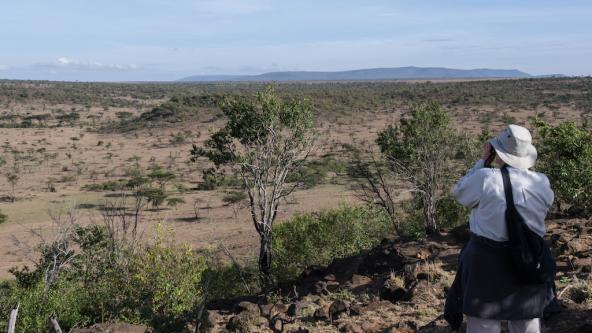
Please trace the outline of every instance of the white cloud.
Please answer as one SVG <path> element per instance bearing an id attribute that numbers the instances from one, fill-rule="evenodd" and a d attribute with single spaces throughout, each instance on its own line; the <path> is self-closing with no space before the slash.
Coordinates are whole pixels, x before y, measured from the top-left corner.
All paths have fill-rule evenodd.
<path id="1" fill-rule="evenodd" d="M 57 68 L 65 68 L 81 70 L 119 70 L 123 71 L 130 70 L 135 70 L 139 68 L 136 64 L 105 64 L 100 62 L 90 61 L 81 61 L 70 59 L 65 57 L 61 57 L 57 59 L 55 63 L 43 65 L 44 67 Z"/>
<path id="2" fill-rule="evenodd" d="M 0 70 L 8 70 L 9 68 L 9 66 L 5 65 L 0 65 Z"/>

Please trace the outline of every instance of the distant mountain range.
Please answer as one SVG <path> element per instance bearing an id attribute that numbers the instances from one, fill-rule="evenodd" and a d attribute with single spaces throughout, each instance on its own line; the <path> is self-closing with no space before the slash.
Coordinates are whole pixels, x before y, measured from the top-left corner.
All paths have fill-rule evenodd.
<path id="1" fill-rule="evenodd" d="M 201 75 L 191 76 L 178 80 L 182 82 L 205 82 L 228 81 L 252 81 L 256 82 L 273 81 L 345 81 L 368 80 L 413 80 L 418 79 L 422 80 L 435 79 L 461 79 L 484 78 L 520 78 L 533 77 L 532 75 L 515 69 L 472 69 L 466 70 L 435 67 L 411 67 L 383 68 L 363 69 L 331 72 L 299 71 L 271 72 L 258 75 Z"/>

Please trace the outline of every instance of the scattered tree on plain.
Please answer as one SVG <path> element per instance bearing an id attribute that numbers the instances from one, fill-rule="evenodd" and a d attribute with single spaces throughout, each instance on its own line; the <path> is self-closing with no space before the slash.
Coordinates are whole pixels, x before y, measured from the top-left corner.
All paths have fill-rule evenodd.
<path id="1" fill-rule="evenodd" d="M 258 93 L 255 100 L 244 97 L 229 97 L 222 102 L 222 110 L 228 122 L 224 127 L 211 135 L 204 148 L 195 146 L 191 153 L 194 160 L 202 156 L 207 157 L 220 170 L 227 166 L 241 177 L 244 191 L 247 193 L 251 217 L 255 228 L 260 237 L 260 248 L 258 264 L 264 286 L 269 287 L 274 283 L 271 270 L 273 225 L 276 220 L 282 200 L 294 190 L 296 185 L 286 187 L 286 177 L 306 160 L 312 148 L 314 134 L 313 127 L 313 116 L 311 108 L 307 102 L 295 99 L 283 100 L 278 97 L 272 88 L 268 87 L 265 91 Z"/>

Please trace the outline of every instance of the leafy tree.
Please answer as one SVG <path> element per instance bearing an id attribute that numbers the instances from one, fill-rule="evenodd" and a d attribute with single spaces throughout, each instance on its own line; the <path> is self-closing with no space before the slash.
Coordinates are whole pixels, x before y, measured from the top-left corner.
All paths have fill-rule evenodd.
<path id="1" fill-rule="evenodd" d="M 437 212 L 437 204 L 452 179 L 451 174 L 451 163 L 454 158 L 458 141 L 457 136 L 450 126 L 450 119 L 447 113 L 441 110 L 437 103 L 424 103 L 413 107 L 408 117 L 403 117 L 397 126 L 391 126 L 380 132 L 376 141 L 392 175 L 397 179 L 410 185 L 415 199 L 421 209 L 425 226 L 426 233 L 432 233 L 438 229 Z"/>
<path id="2" fill-rule="evenodd" d="M 138 190 L 138 195 L 146 198 L 147 202 L 149 202 L 153 207 L 157 209 L 164 203 L 168 196 L 166 192 L 161 188 L 157 188 L 150 187 L 146 188 Z"/>
<path id="3" fill-rule="evenodd" d="M 175 179 L 176 177 L 174 173 L 169 171 L 165 171 L 160 168 L 156 168 L 150 172 L 148 176 L 152 181 L 156 181 L 161 189 L 164 189 L 167 183 Z"/>
<path id="4" fill-rule="evenodd" d="M 253 224 L 260 237 L 259 267 L 264 287 L 269 287 L 274 283 L 271 269 L 273 225 L 276 219 L 281 201 L 294 190 L 295 186 L 285 187 L 286 177 L 308 157 L 313 141 L 313 116 L 311 108 L 307 102 L 295 99 L 283 100 L 276 95 L 272 87 L 268 87 L 264 91 L 257 94 L 255 99 L 244 97 L 227 97 L 222 104 L 222 110 L 227 122 L 223 128 L 211 135 L 203 148 L 194 145 L 191 153 L 193 161 L 203 156 L 208 158 L 219 169 L 228 166 L 241 177 L 244 190 L 247 194 Z"/>
<path id="5" fill-rule="evenodd" d="M 588 212 L 592 211 L 592 132 L 571 122 L 565 122 L 555 126 L 551 125 L 540 120 L 535 120 L 536 132 L 539 136 L 537 145 L 539 160 L 536 168 L 547 175 L 555 192 L 557 209 L 561 212 L 567 205 L 572 207 L 572 211 Z"/>

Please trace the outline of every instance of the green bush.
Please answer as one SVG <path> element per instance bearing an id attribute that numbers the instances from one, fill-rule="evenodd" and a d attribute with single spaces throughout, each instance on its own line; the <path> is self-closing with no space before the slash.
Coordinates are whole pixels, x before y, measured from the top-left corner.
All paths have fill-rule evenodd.
<path id="1" fill-rule="evenodd" d="M 116 180 L 114 181 L 109 181 L 101 183 L 96 183 L 86 184 L 83 188 L 84 190 L 89 191 L 101 192 L 104 191 L 119 191 L 125 189 L 126 185 L 126 181 L 124 180 Z"/>
<path id="2" fill-rule="evenodd" d="M 347 164 L 343 161 L 338 160 L 332 157 L 323 157 L 323 158 L 305 163 L 303 166 L 294 172 L 288 175 L 285 182 L 291 183 L 300 182 L 303 186 L 305 188 L 309 189 L 325 182 L 328 175 L 331 171 L 337 174 L 346 173 L 348 168 Z"/>
<path id="3" fill-rule="evenodd" d="M 18 279 L 3 284 L 0 290 L 0 309 L 4 314 L 20 303 L 17 332 L 46 332 L 48 317 L 55 316 L 64 330 L 68 332 L 71 328 L 88 326 L 94 323 L 117 320 L 151 325 L 156 331 L 169 332 L 184 331 L 187 321 L 194 320 L 195 310 L 203 301 L 202 277 L 206 269 L 205 258 L 187 246 L 175 244 L 172 234 L 158 226 L 155 241 L 150 244 L 134 249 L 123 243 L 117 242 L 110 238 L 104 226 L 77 227 L 72 241 L 79 250 L 73 261 L 48 289 L 43 283 L 47 265 L 43 259 L 37 264 L 35 270 L 11 270 Z"/>
<path id="4" fill-rule="evenodd" d="M 182 331 L 187 320 L 202 300 L 201 279 L 206 267 L 204 258 L 196 254 L 190 247 L 175 245 L 170 235 L 158 225 L 156 241 L 152 244 L 146 247 L 145 252 L 135 256 L 131 263 L 133 272 L 130 287 L 131 294 L 135 310 L 140 312 L 140 319 L 147 321 L 158 331 Z"/>
<path id="5" fill-rule="evenodd" d="M 2 224 L 6 222 L 8 218 L 6 214 L 3 214 L 0 210 L 0 224 Z"/>
<path id="6" fill-rule="evenodd" d="M 538 138 L 537 147 L 539 154 L 537 169 L 546 174 L 550 181 L 556 197 L 557 208 L 560 212 L 566 206 L 570 206 L 572 212 L 586 213 L 592 211 L 592 132 L 571 122 L 566 122 L 553 126 L 539 120 L 535 122 Z"/>
<path id="7" fill-rule="evenodd" d="M 364 249 L 368 249 L 375 245 L 386 235 L 392 231 L 392 224 L 389 218 L 379 209 L 367 206 L 358 206 L 352 207 L 342 206 L 337 209 L 324 210 L 318 213 L 311 213 L 298 215 L 289 220 L 274 227 L 273 247 L 274 251 L 273 266 L 274 276 L 280 281 L 294 280 L 302 270 L 311 265 L 327 265 L 334 259 L 353 255 Z"/>
<path id="8" fill-rule="evenodd" d="M 453 196 L 447 195 L 439 200 L 436 205 L 436 210 L 438 218 L 438 221 L 440 221 L 440 227 L 447 228 L 455 227 L 464 224 L 468 223 L 468 221 L 470 210 L 459 204 Z"/>
<path id="9" fill-rule="evenodd" d="M 47 292 L 41 280 L 29 288 L 20 287 L 15 284 L 8 288 L 10 291 L 8 296 L 1 300 L 2 313 L 9 313 L 11 308 L 15 307 L 19 303 L 19 310 L 16 331 L 21 332 L 47 332 L 47 319 L 53 316 L 57 317 L 63 330 L 68 331 L 72 328 L 77 327 L 86 326 L 91 322 L 91 318 L 84 314 L 82 310 L 87 303 L 91 302 L 86 291 L 73 281 L 64 278 L 59 280 Z"/>
<path id="10" fill-rule="evenodd" d="M 208 268 L 204 275 L 204 279 L 208 285 L 209 299 L 227 299 L 237 297 L 243 295 L 253 295 L 261 290 L 258 267 L 256 263 L 248 263 L 240 266 L 232 264 L 217 262 L 208 262 Z"/>

